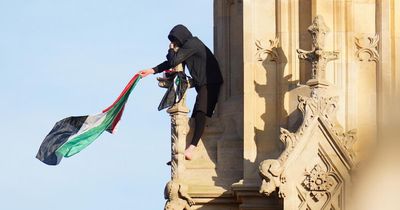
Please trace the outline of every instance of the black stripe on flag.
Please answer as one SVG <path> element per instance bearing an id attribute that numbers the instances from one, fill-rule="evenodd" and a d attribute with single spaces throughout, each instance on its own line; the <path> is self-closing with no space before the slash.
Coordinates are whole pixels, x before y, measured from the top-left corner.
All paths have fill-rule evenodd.
<path id="1" fill-rule="evenodd" d="M 62 157 L 56 157 L 55 151 L 67 141 L 69 137 L 77 133 L 80 129 L 88 116 L 72 116 L 74 117 L 69 117 L 61 120 L 56 123 L 53 128 L 43 141 L 36 156 L 36 158 L 46 164 L 51 165 L 56 165 L 60 162 Z"/>

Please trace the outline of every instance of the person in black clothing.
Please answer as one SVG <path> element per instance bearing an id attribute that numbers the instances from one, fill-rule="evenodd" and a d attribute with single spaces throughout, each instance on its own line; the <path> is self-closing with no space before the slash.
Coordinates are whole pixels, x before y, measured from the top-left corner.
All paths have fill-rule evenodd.
<path id="1" fill-rule="evenodd" d="M 168 38 L 171 42 L 167 56 L 167 60 L 153 68 L 139 71 L 139 74 L 144 77 L 150 74 L 160 73 L 164 71 L 173 68 L 181 63 L 187 67 L 193 79 L 194 86 L 197 92 L 196 100 L 194 106 L 191 117 L 194 118 L 195 122 L 194 134 L 191 143 L 185 151 L 185 158 L 191 160 L 194 151 L 201 137 L 205 127 L 206 116 L 212 117 L 218 98 L 221 84 L 223 83 L 223 79 L 217 60 L 208 47 L 198 38 L 192 35 L 190 31 L 183 25 L 175 25 L 169 33 Z M 175 47 L 179 47 L 177 51 L 174 50 Z"/>

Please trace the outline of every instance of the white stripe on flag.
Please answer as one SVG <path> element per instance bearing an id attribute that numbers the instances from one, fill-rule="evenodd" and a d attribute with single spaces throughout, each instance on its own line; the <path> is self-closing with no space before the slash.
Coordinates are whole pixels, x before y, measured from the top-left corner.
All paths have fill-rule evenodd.
<path id="1" fill-rule="evenodd" d="M 107 112 L 103 112 L 105 113 L 102 113 L 95 115 L 88 116 L 87 118 L 81 127 L 79 131 L 75 134 L 69 137 L 67 141 L 65 142 L 67 142 L 72 139 L 79 135 L 80 135 L 86 132 L 92 128 L 99 126 L 105 119 L 107 114 Z"/>

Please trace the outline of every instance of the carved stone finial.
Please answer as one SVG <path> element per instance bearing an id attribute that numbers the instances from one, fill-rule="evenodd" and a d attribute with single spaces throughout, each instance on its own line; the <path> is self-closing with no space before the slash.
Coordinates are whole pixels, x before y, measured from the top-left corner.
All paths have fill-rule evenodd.
<path id="1" fill-rule="evenodd" d="M 312 86 L 316 86 L 323 85 L 328 86 L 329 84 L 326 80 L 326 64 L 330 61 L 338 59 L 339 51 L 324 51 L 325 43 L 325 38 L 326 34 L 329 30 L 324 21 L 322 16 L 316 16 L 313 21 L 313 23 L 308 29 L 312 36 L 313 42 L 312 50 L 309 51 L 298 49 L 297 50 L 300 59 L 306 60 L 312 63 L 312 77 L 308 82 L 307 80 L 307 85 Z"/>
<path id="2" fill-rule="evenodd" d="M 368 54 L 369 58 L 368 57 L 368 61 L 373 61 L 378 62 L 379 58 L 379 54 L 377 50 L 379 41 L 379 35 L 376 34 L 374 37 L 367 37 L 369 41 L 369 43 L 367 44 L 363 44 L 362 41 L 365 38 L 361 37 L 355 37 L 355 44 L 357 48 L 356 55 L 356 56 L 360 61 L 364 61 L 365 60 L 363 56 L 361 55 L 365 54 Z"/>
<path id="3" fill-rule="evenodd" d="M 311 33 L 313 41 L 313 45 L 315 48 L 316 49 L 324 49 L 325 45 L 325 37 L 326 33 L 330 31 L 328 27 L 326 25 L 322 16 L 318 15 L 313 20 L 312 25 L 308 27 L 308 31 Z"/>

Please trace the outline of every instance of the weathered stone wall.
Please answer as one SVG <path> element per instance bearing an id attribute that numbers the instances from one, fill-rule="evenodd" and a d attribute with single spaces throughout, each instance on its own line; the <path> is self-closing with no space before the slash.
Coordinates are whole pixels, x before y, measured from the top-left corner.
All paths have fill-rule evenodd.
<path id="1" fill-rule="evenodd" d="M 188 193 L 197 204 L 192 209 L 254 209 L 281 209 L 286 206 L 276 193 L 267 198 L 258 192 L 262 182 L 259 166 L 262 161 L 270 159 L 277 159 L 285 148 L 280 137 L 281 127 L 292 133 L 298 131 L 300 125 L 304 124 L 302 113 L 298 110 L 299 96 L 310 97 L 310 88 L 305 84 L 313 77 L 312 66 L 308 61 L 299 59 L 297 49 L 313 51 L 313 41 L 308 29 L 316 15 L 321 15 L 330 30 L 326 35 L 324 50 L 339 52 L 338 59 L 326 64 L 326 80 L 329 84 L 329 97 L 337 97 L 336 111 L 332 120 L 343 132 L 356 130 L 357 140 L 352 148 L 359 160 L 363 160 L 367 150 L 378 141 L 377 136 L 390 112 L 385 112 L 395 95 L 400 93 L 400 12 L 400 1 L 392 0 L 214 0 L 214 22 L 215 52 L 222 70 L 224 80 L 216 115 L 207 121 L 207 127 L 193 161 L 184 161 L 181 179 L 188 187 Z M 336 127 L 324 133 L 314 127 L 315 133 L 309 133 L 311 145 L 303 148 L 318 148 L 318 142 L 331 153 L 325 154 L 334 161 L 344 154 L 332 154 L 335 148 L 329 148 L 329 142 L 342 142 L 339 137 L 327 137 L 326 133 L 335 132 Z M 344 162 L 333 162 L 320 173 L 327 173 L 329 167 L 339 167 L 340 173 L 344 173 L 338 183 L 349 177 L 349 168 L 343 167 Z M 300 159 L 304 161 L 313 155 L 323 153 L 305 149 Z M 289 167 L 289 171 L 298 172 L 304 169 Z M 192 132 L 188 130 L 187 142 Z M 331 203 L 336 208 L 341 205 Z"/>

